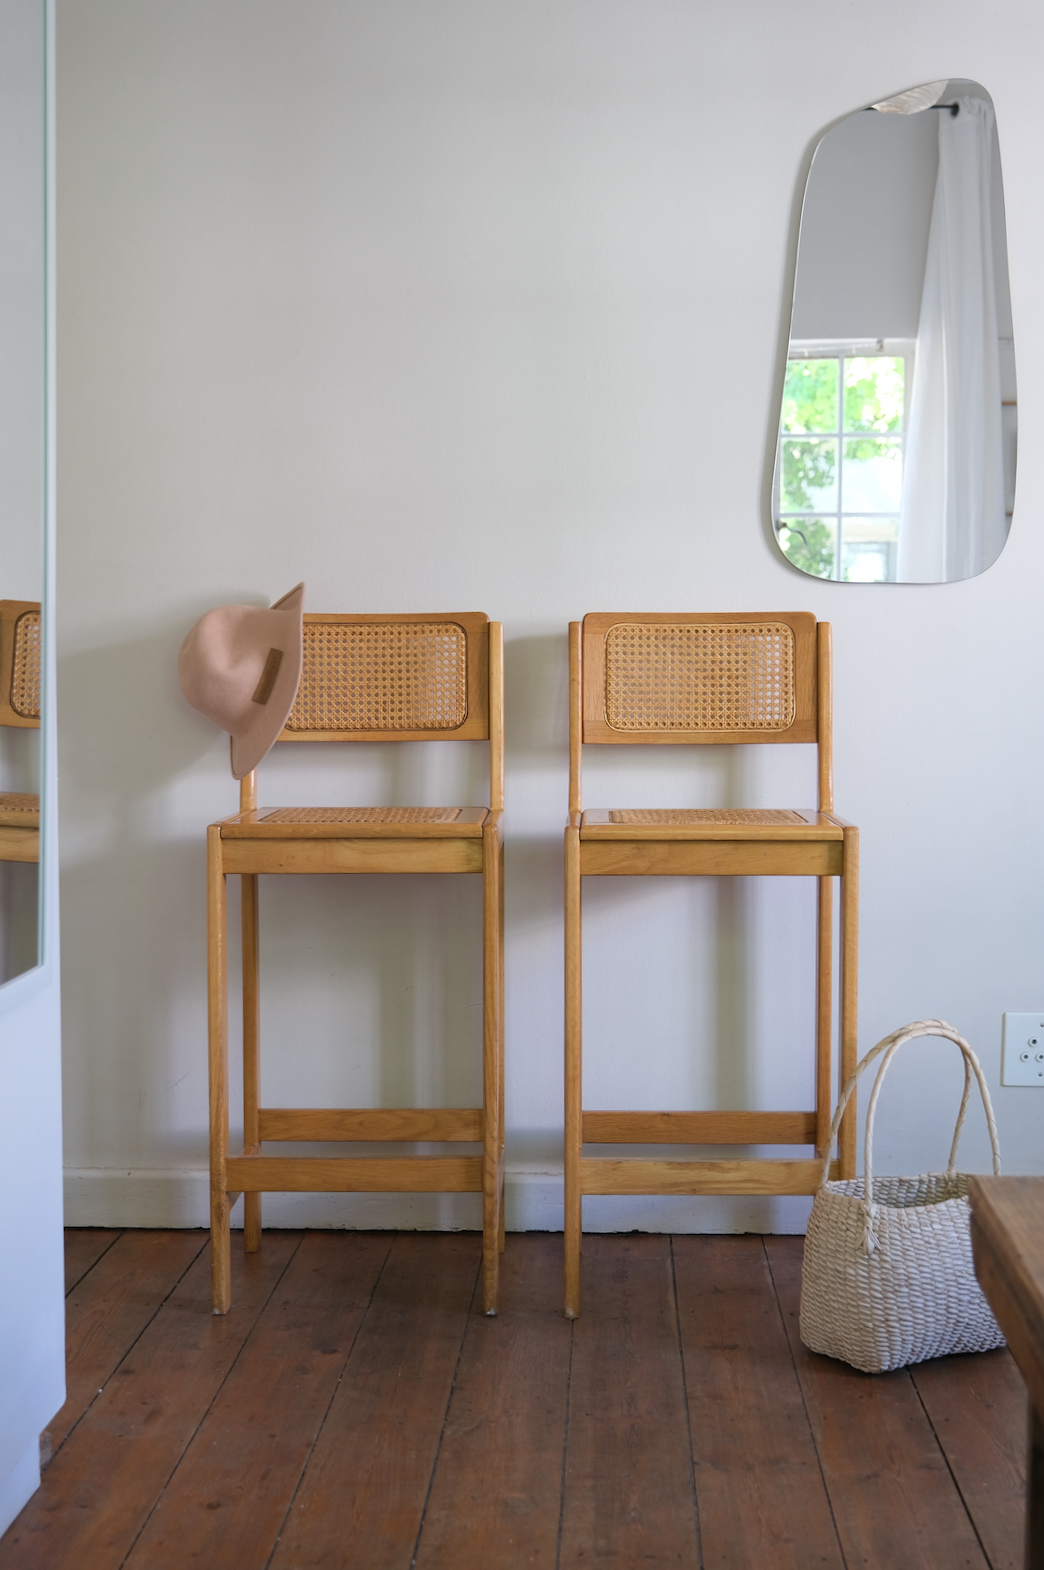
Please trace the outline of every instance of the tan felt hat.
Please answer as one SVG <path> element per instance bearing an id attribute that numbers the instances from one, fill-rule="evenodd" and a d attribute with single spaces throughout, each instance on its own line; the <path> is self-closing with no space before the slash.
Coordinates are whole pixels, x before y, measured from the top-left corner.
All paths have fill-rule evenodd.
<path id="1" fill-rule="evenodd" d="M 178 675 L 182 692 L 193 707 L 231 734 L 232 776 L 241 780 L 257 766 L 277 739 L 293 709 L 302 671 L 304 586 L 302 582 L 267 610 L 244 605 L 221 606 L 204 614 L 187 634 L 178 657 Z"/>

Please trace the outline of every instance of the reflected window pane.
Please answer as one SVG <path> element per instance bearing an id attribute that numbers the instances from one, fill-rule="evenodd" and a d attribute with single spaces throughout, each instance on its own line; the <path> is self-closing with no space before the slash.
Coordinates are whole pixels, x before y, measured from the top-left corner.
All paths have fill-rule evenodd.
<path id="1" fill-rule="evenodd" d="M 847 358 L 844 363 L 844 431 L 900 432 L 903 427 L 904 391 L 904 361 L 901 357 L 876 356 Z"/>
<path id="2" fill-rule="evenodd" d="M 895 580 L 899 525 L 898 515 L 893 517 L 845 518 L 842 526 L 841 577 L 843 581 L 858 582 L 891 582 Z"/>
<path id="3" fill-rule="evenodd" d="M 837 504 L 838 443 L 836 439 L 813 438 L 804 440 L 790 439 L 782 441 L 781 486 L 781 512 L 812 512 L 835 509 Z"/>
<path id="4" fill-rule="evenodd" d="M 902 484 L 902 442 L 896 438 L 848 437 L 844 439 L 843 470 L 843 509 L 845 513 L 864 512 L 899 512 Z"/>
<path id="5" fill-rule="evenodd" d="M 836 541 L 836 526 L 834 518 L 804 517 L 800 519 L 789 519 L 779 528 L 778 539 L 783 552 L 792 563 L 807 573 L 825 578 L 833 578 L 834 572 Z"/>
<path id="6" fill-rule="evenodd" d="M 787 432 L 802 433 L 832 432 L 838 430 L 838 390 L 839 362 L 836 358 L 788 360 L 782 412 L 782 429 Z"/>

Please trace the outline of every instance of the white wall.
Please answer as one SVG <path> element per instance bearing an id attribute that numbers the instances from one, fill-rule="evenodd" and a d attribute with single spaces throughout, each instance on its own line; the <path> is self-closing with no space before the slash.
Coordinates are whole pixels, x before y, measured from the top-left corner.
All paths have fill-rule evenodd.
<path id="1" fill-rule="evenodd" d="M 59 0 L 60 590 L 67 1133 L 71 1221 L 201 1222 L 206 1120 L 203 827 L 236 806 L 224 739 L 182 702 L 174 677 L 179 640 L 204 608 L 234 599 L 265 603 L 305 578 L 311 609 L 482 609 L 506 622 L 508 715 L 508 1032 L 509 1212 L 514 1226 L 560 1225 L 561 1035 L 561 839 L 566 804 L 566 622 L 590 609 L 810 609 L 836 626 L 838 808 L 863 829 L 861 1042 L 925 1014 L 951 1018 L 980 1050 L 995 1096 L 1009 1170 L 1044 1170 L 1043 1095 L 998 1087 L 1001 1010 L 1044 1004 L 1044 749 L 1038 721 L 1044 482 L 1041 389 L 1025 380 L 1018 503 L 1009 548 L 982 579 L 940 587 L 834 585 L 796 574 L 771 541 L 769 497 L 800 194 L 822 128 L 862 104 L 947 73 L 979 78 L 993 95 L 1001 128 L 1017 347 L 1028 365 L 1044 350 L 1039 173 L 1044 144 L 1037 80 L 1044 19 L 1033 4 L 885 0 L 873 20 L 818 1 L 536 0 L 532 1 Z M 595 886 L 588 897 L 588 1105 L 801 1104 L 809 1086 L 811 904 L 804 886 L 667 882 Z M 273 879 L 263 892 L 269 1099 L 431 1100 L 478 1085 L 477 888 Z M 801 748 L 754 754 L 628 749 L 612 798 L 602 756 L 588 764 L 588 804 L 802 804 L 814 798 L 813 758 Z M 303 749 L 278 749 L 260 775 L 269 802 L 445 798 L 453 762 L 333 747 L 307 773 Z M 945 1159 L 961 1076 L 939 1044 L 910 1050 L 882 1104 L 882 1163 L 908 1171 Z M 801 1226 L 804 1201 L 590 1200 L 591 1226 Z M 473 1200 L 297 1197 L 265 1201 L 270 1219 L 356 1224 L 475 1224 Z M 987 1142 L 974 1122 L 966 1157 L 981 1166 Z"/>

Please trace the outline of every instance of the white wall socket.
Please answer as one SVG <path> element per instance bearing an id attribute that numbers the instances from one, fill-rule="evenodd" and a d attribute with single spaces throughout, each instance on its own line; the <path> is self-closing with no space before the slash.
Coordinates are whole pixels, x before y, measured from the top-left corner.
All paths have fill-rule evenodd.
<path id="1" fill-rule="evenodd" d="M 1044 1011 L 1035 1013 L 1007 1012 L 1003 1014 L 1001 1083 L 1006 1086 L 1044 1086 Z"/>

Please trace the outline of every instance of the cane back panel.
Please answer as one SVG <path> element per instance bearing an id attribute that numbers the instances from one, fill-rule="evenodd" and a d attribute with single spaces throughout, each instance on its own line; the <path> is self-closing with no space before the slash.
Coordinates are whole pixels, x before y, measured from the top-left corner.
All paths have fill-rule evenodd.
<path id="1" fill-rule="evenodd" d="M 39 728 L 41 707 L 41 615 L 39 602 L 0 601 L 0 724 L 30 728 Z"/>
<path id="2" fill-rule="evenodd" d="M 816 621 L 810 613 L 677 616 L 599 613 L 586 616 L 583 626 L 583 738 L 585 742 L 689 743 L 814 742 L 817 738 L 816 697 Z"/>
<path id="3" fill-rule="evenodd" d="M 280 740 L 340 740 L 481 739 L 488 738 L 488 618 L 478 613 L 422 616 L 364 616 L 312 614 L 304 615 L 302 675 L 297 698 Z"/>

